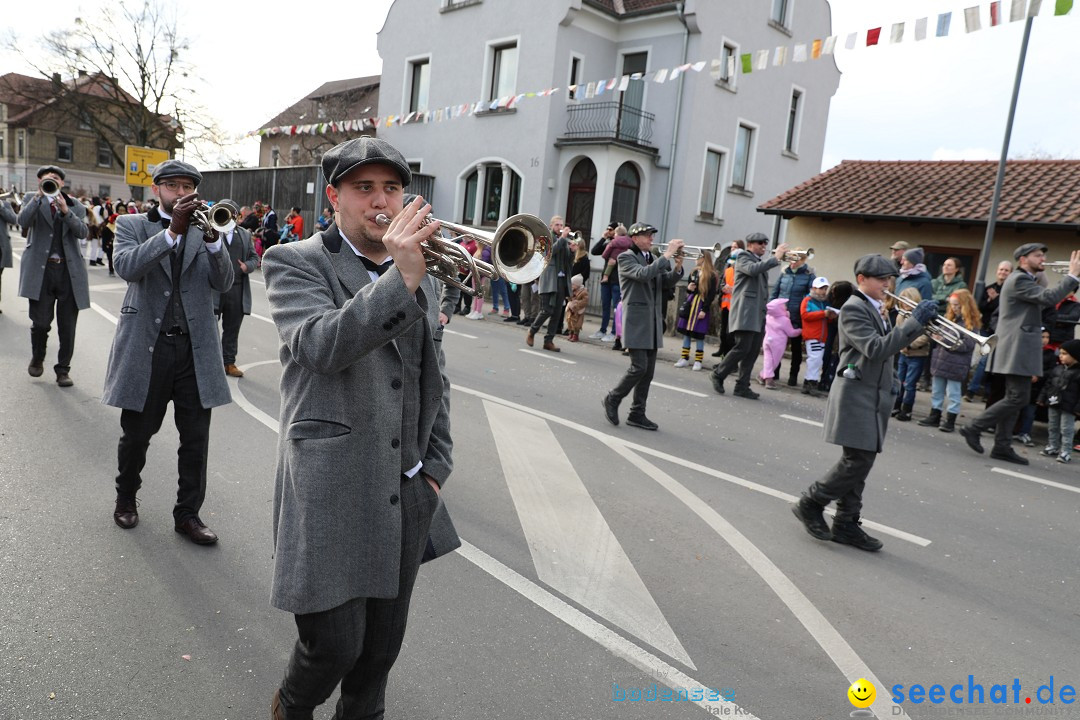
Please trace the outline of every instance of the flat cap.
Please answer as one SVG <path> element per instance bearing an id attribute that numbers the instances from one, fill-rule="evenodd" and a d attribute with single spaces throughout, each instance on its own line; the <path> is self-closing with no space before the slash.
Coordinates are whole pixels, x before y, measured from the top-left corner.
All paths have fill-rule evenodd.
<path id="1" fill-rule="evenodd" d="M 366 136 L 343 142 L 327 151 L 322 157 L 322 167 L 325 179 L 328 184 L 337 187 L 340 180 L 355 168 L 364 165 L 377 163 L 391 166 L 400 175 L 403 187 L 409 185 L 412 176 L 407 162 L 398 150 L 384 140 Z"/>
<path id="2" fill-rule="evenodd" d="M 1040 250 L 1044 252 L 1049 248 L 1045 245 L 1040 243 L 1027 243 L 1020 246 L 1014 251 L 1014 259 L 1019 260 L 1020 258 L 1029 254 Z"/>
<path id="3" fill-rule="evenodd" d="M 910 247 L 909 243 L 902 241 L 898 241 L 890 245 L 888 249 L 895 250 L 908 250 Z"/>
<path id="4" fill-rule="evenodd" d="M 768 243 L 769 239 L 767 235 L 759 232 L 755 232 L 748 235 L 745 240 L 747 244 L 754 243 Z"/>
<path id="5" fill-rule="evenodd" d="M 202 179 L 201 173 L 193 166 L 185 162 L 174 159 L 169 159 L 157 165 L 153 172 L 152 180 L 155 185 L 160 185 L 162 180 L 173 177 L 187 177 L 192 179 L 197 187 Z"/>
<path id="6" fill-rule="evenodd" d="M 36 175 L 39 180 L 47 173 L 53 173 L 59 176 L 61 180 L 65 179 L 65 172 L 59 167 L 52 165 L 47 165 L 39 168 Z"/>
<path id="7" fill-rule="evenodd" d="M 854 274 L 857 276 L 861 274 L 867 277 L 875 277 L 880 278 L 894 276 L 898 274 L 895 264 L 891 261 L 878 254 L 869 254 L 861 257 L 855 262 L 854 269 Z"/>
<path id="8" fill-rule="evenodd" d="M 647 223 L 635 223 L 628 229 L 628 235 L 631 237 L 642 234 L 653 234 L 657 232 L 657 229 Z"/>

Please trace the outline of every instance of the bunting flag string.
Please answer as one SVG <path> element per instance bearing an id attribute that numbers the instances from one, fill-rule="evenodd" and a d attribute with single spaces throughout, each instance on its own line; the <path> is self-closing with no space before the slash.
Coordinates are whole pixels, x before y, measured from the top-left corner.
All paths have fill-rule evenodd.
<path id="1" fill-rule="evenodd" d="M 591 99 L 609 92 L 626 92 L 631 81 L 671 82 L 690 72 L 700 73 L 708 66 L 710 78 L 717 82 L 730 82 L 738 74 L 747 75 L 796 63 L 804 63 L 834 54 L 842 36 L 846 50 L 876 47 L 882 42 L 883 25 L 865 30 L 833 35 L 804 42 L 730 55 L 726 58 L 714 58 L 651 71 L 569 85 L 566 91 L 573 100 Z M 397 115 L 320 121 L 312 124 L 265 127 L 246 133 L 245 137 L 314 135 L 360 132 L 381 127 L 421 123 L 439 123 L 467 116 L 515 109 L 522 100 L 550 96 L 562 90 L 558 88 L 547 88 L 493 99 L 462 103 Z M 985 6 L 977 5 L 963 9 L 964 35 L 982 30 L 984 16 L 990 28 L 1004 25 L 1004 6 L 1008 6 L 1008 23 L 1040 15 L 1043 0 L 994 0 Z M 927 40 L 931 17 L 915 18 L 913 34 L 905 21 L 889 24 L 888 44 L 900 44 L 907 36 L 916 42 Z M 953 12 L 941 12 L 936 17 L 935 38 L 950 37 Z M 1074 0 L 1053 0 L 1054 16 L 1067 15 L 1073 10 Z"/>

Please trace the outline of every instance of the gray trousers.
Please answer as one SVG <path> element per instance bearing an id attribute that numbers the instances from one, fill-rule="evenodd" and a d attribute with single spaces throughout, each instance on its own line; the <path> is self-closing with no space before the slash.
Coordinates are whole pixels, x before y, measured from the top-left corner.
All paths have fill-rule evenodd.
<path id="1" fill-rule="evenodd" d="M 439 499 L 420 472 L 414 478 L 402 477 L 400 496 L 402 527 L 398 596 L 394 598 L 356 598 L 327 611 L 295 616 L 299 637 L 291 656 L 280 690 L 280 698 L 288 720 L 311 720 L 315 709 L 329 697 L 340 681 L 341 694 L 333 720 L 380 719 L 384 717 L 386 680 L 402 645 L 413 587 L 427 540 L 431 520 Z"/>
<path id="2" fill-rule="evenodd" d="M 753 367 L 761 350 L 764 332 L 742 331 L 735 331 L 731 334 L 734 339 L 734 347 L 728 351 L 720 364 L 714 367 L 713 372 L 722 380 L 738 368 L 738 375 L 735 384 L 735 389 L 749 389 Z"/>
<path id="3" fill-rule="evenodd" d="M 1029 403 L 1032 382 L 1029 375 L 1005 375 L 1005 396 L 987 408 L 978 416 L 972 420 L 971 425 L 980 430 L 996 427 L 994 449 L 1003 450 L 1011 448 L 1012 432 L 1019 414 Z"/>
<path id="4" fill-rule="evenodd" d="M 813 483 L 807 493 L 808 497 L 815 502 L 824 506 L 835 500 L 837 504 L 835 520 L 841 522 L 854 522 L 858 520 L 861 512 L 863 491 L 866 479 L 873 466 L 877 456 L 876 452 L 843 446 L 841 458 L 820 481 Z"/>

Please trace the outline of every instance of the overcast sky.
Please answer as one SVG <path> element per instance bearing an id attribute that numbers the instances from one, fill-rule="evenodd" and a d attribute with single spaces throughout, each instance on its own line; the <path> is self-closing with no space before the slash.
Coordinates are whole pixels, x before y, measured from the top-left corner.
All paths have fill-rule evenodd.
<path id="1" fill-rule="evenodd" d="M 844 75 L 832 101 L 823 167 L 829 167 L 843 159 L 995 159 L 1000 151 L 1023 26 L 1022 21 L 988 29 L 987 2 L 983 2 L 983 31 L 964 34 L 963 5 L 942 0 L 831 0 L 834 33 L 840 35 L 836 61 Z M 191 40 L 190 57 L 207 81 L 199 99 L 212 109 L 228 134 L 239 139 L 324 82 L 381 73 L 375 37 L 393 0 L 365 0 L 328 6 L 296 6 L 292 12 L 253 13 L 250 4 L 200 0 L 185 0 L 180 7 L 182 32 Z M 1011 156 L 1080 157 L 1080 8 L 1065 17 L 1052 17 L 1054 0 L 1044 0 L 1042 12 L 1034 25 L 1011 148 Z M 43 18 L 40 8 L 30 3 L 6 3 L 3 22 L 29 44 L 39 35 Z M 938 12 L 953 11 L 951 36 L 916 43 L 910 39 L 916 18 L 928 16 L 932 36 Z M 61 1 L 49 3 L 52 18 L 92 16 L 104 3 L 99 0 Z M 883 25 L 881 46 L 848 51 L 843 48 L 845 33 Z M 237 145 L 231 154 L 252 164 L 257 162 L 257 142 L 250 139 Z M 0 70 L 31 72 L 18 57 L 0 51 Z M 894 22 L 907 22 L 908 37 L 898 45 L 888 44 L 889 29 Z M 689 75 L 687 82 L 709 82 L 707 72 Z M 1011 0 L 1003 0 L 1006 21 Z M 794 37 L 792 43 L 814 39 Z"/>

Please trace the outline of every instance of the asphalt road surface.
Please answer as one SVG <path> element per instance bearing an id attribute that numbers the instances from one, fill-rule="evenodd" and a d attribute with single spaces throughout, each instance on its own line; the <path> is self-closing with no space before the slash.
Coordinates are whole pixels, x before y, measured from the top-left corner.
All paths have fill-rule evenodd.
<path id="1" fill-rule="evenodd" d="M 449 324 L 444 342 L 451 382 L 455 469 L 444 496 L 465 544 L 459 552 L 422 567 L 404 648 L 390 679 L 387 717 L 487 719 L 756 717 L 765 720 L 849 717 L 848 685 L 863 677 L 877 687 L 871 710 L 879 717 L 1023 717 L 1038 713 L 1080 717 L 1068 688 L 1080 684 L 1077 548 L 1080 537 L 1080 483 L 1077 470 L 1020 448 L 1033 462 L 1024 469 L 972 454 L 959 435 L 892 422 L 886 447 L 866 486 L 864 527 L 886 544 L 876 555 L 810 538 L 791 515 L 789 504 L 836 460 L 840 449 L 821 442 L 824 403 L 784 387 L 754 402 L 712 393 L 707 373 L 674 368 L 676 338 L 661 353 L 648 411 L 659 432 L 607 424 L 599 401 L 629 362 L 601 342 L 567 343 L 558 354 L 525 348 L 523 328 L 492 318 L 474 322 L 458 316 Z M 43 378 L 30 379 L 27 301 L 16 297 L 18 261 L 2 278 L 0 342 L 0 720 L 51 718 L 264 718 L 296 635 L 291 616 L 268 606 L 272 567 L 271 518 L 278 404 L 277 342 L 259 273 L 254 275 L 254 311 L 241 328 L 239 362 L 247 376 L 232 383 L 234 403 L 213 412 L 207 499 L 201 516 L 222 538 L 215 547 L 197 547 L 172 530 L 177 435 L 169 420 L 150 447 L 137 529 L 123 532 L 111 519 L 120 411 L 100 404 L 106 360 L 125 285 L 101 268 L 90 268 L 92 309 L 80 313 L 71 389 L 56 387 L 51 370 L 57 346 L 54 332 Z M 918 418 L 929 400 L 920 393 Z M 905 701 L 892 702 L 898 684 Z"/>

